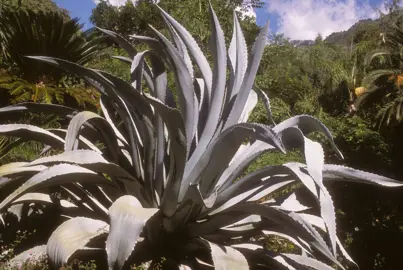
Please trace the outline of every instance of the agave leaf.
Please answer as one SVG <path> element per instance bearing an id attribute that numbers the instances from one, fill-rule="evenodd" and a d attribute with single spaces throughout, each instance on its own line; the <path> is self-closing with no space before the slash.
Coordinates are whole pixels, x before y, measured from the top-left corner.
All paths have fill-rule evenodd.
<path id="1" fill-rule="evenodd" d="M 74 113 L 75 109 L 66 106 L 53 104 L 40 103 L 30 102 L 25 103 L 21 103 L 0 108 L 0 114 L 6 116 L 9 121 L 11 115 L 19 114 L 24 112 L 37 113 L 49 113 L 57 115 L 60 117 L 65 117 L 70 115 Z"/>
<path id="2" fill-rule="evenodd" d="M 181 187 L 179 198 L 182 198 L 189 184 L 198 181 L 201 185 L 201 191 L 204 196 L 214 188 L 216 183 L 219 179 L 216 175 L 221 175 L 225 168 L 222 164 L 228 164 L 244 140 L 248 138 L 260 140 L 272 145 L 283 151 L 283 147 L 279 138 L 273 132 L 270 127 L 263 125 L 251 123 L 241 123 L 232 126 L 223 132 L 213 141 L 210 144 L 203 154 L 197 165 L 187 174 L 185 169 L 184 180 Z M 191 166 L 188 161 L 187 166 Z"/>
<path id="3" fill-rule="evenodd" d="M 79 148 L 90 149 L 100 154 L 102 154 L 102 153 L 90 140 L 85 137 L 81 135 L 78 136 L 79 144 Z M 67 131 L 66 129 L 49 129 L 47 130 L 58 136 L 62 137 L 66 137 Z"/>
<path id="4" fill-rule="evenodd" d="M 259 97 L 263 102 L 267 112 L 268 118 L 268 119 L 272 125 L 276 125 L 276 123 L 274 122 L 272 114 L 271 109 L 270 101 L 267 95 L 264 91 L 261 90 L 256 87 L 252 88 L 255 90 Z"/>
<path id="5" fill-rule="evenodd" d="M 55 148 L 61 148 L 64 144 L 64 140 L 48 131 L 38 127 L 30 125 L 22 124 L 7 124 L 3 125 L 0 125 L 0 135 L 12 136 L 22 138 L 26 140 L 35 141 L 41 142 L 47 145 L 50 145 Z"/>
<path id="6" fill-rule="evenodd" d="M 156 149 L 155 160 L 154 173 L 153 177 L 154 183 L 153 185 L 160 199 L 162 196 L 164 185 L 167 181 L 164 170 L 165 148 L 166 144 L 164 131 L 164 125 L 163 118 L 159 115 L 157 113 L 154 122 L 156 130 Z M 155 88 L 155 97 L 163 102 L 169 106 L 175 104 L 169 104 L 167 95 L 173 95 L 167 88 L 167 74 L 163 65 L 159 65 L 157 60 L 155 58 L 157 57 L 152 57 L 151 60 L 153 63 L 153 69 L 154 75 L 153 80 Z"/>
<path id="7" fill-rule="evenodd" d="M 231 185 L 226 187 L 222 187 L 219 191 L 219 195 L 217 199 L 217 204 L 226 202 L 241 192 L 245 190 L 247 191 L 253 188 L 261 186 L 265 180 L 272 181 L 268 176 L 273 176 L 279 174 L 289 174 L 291 171 L 286 166 L 278 165 L 273 166 L 269 166 L 248 174 L 243 177 Z"/>
<path id="8" fill-rule="evenodd" d="M 40 172 L 32 177 L 28 180 L 21 186 L 13 192 L 5 199 L 0 203 L 0 211 L 9 205 L 13 200 L 17 199 L 26 193 L 32 191 L 49 186 L 59 186 L 66 183 L 79 182 L 106 183 L 108 182 L 104 178 L 99 176 L 93 171 L 76 166 L 67 164 L 59 164 L 61 165 L 56 165 L 49 168 Z"/>
<path id="9" fill-rule="evenodd" d="M 284 266 L 287 267 L 288 270 L 297 270 L 297 269 L 290 265 L 284 258 L 280 256 L 277 256 L 273 258 Z"/>
<path id="10" fill-rule="evenodd" d="M 144 52 L 137 53 L 134 57 L 131 66 L 131 70 L 130 70 L 132 77 L 132 84 L 135 88 L 137 90 L 141 93 L 143 92 L 142 89 L 142 81 L 145 61 L 145 56 L 148 54 L 152 53 L 152 51 L 142 51 Z"/>
<path id="11" fill-rule="evenodd" d="M 307 138 L 304 138 L 305 142 L 305 156 L 307 164 L 307 168 L 309 173 L 319 188 L 319 198 L 321 210 L 321 215 L 327 227 L 331 243 L 334 256 L 337 257 L 336 252 L 336 241 L 337 237 L 336 232 L 336 216 L 335 211 L 331 197 L 329 193 L 323 184 L 322 173 L 323 168 L 324 164 L 324 152 L 322 146 L 318 143 L 311 140 Z"/>
<path id="12" fill-rule="evenodd" d="M 271 207 L 259 204 L 241 204 L 243 205 L 238 205 L 233 208 L 232 211 L 237 211 L 244 212 L 248 214 L 257 214 L 268 219 L 273 221 L 279 225 L 289 229 L 295 232 L 294 234 L 298 236 L 309 243 L 330 260 L 341 268 L 344 269 L 343 267 L 337 260 L 329 249 L 326 243 L 321 236 L 312 226 L 312 225 L 306 222 L 297 214 L 292 212 L 290 213 L 285 213 L 274 206 Z"/>
<path id="13" fill-rule="evenodd" d="M 121 197 L 115 201 L 109 209 L 110 223 L 110 231 L 106 243 L 106 249 L 108 257 L 109 270 L 121 269 L 128 258 L 131 254 L 147 221 L 158 212 L 158 209 L 150 208 L 143 208 L 139 201 L 135 197 L 128 195 Z"/>
<path id="14" fill-rule="evenodd" d="M 24 167 L 29 163 L 23 162 L 16 162 L 14 163 L 9 163 L 2 166 L 0 166 L 0 176 L 14 176 L 25 175 L 31 175 L 44 170 L 45 169 L 47 169 L 47 167 L 42 165 L 30 167 Z M 4 184 L 0 185 L 1 186 Z"/>
<path id="15" fill-rule="evenodd" d="M 106 120 L 112 128 L 113 129 L 115 134 L 119 140 L 125 143 L 125 145 L 128 145 L 128 143 L 126 139 L 117 128 L 110 116 L 110 115 L 107 109 L 104 104 L 105 97 L 101 97 L 100 102 L 101 109 L 104 116 Z"/>
<path id="16" fill-rule="evenodd" d="M 210 19 L 212 26 L 212 43 L 216 46 L 212 48 L 214 64 L 214 68 L 212 85 L 212 89 L 214 89 L 211 94 L 211 98 L 209 110 L 205 126 L 202 133 L 198 144 L 190 159 L 189 163 L 195 163 L 200 160 L 206 148 L 210 143 L 215 132 L 221 115 L 222 108 L 224 104 L 226 73 L 226 51 L 224 34 L 219 24 L 217 17 L 210 4 Z"/>
<path id="17" fill-rule="evenodd" d="M 225 200 L 224 199 L 218 200 L 216 204 L 219 205 L 225 201 L 222 205 L 210 212 L 209 215 L 214 215 L 224 211 L 233 207 L 240 203 L 247 201 L 257 201 L 262 198 L 275 191 L 293 182 L 293 180 L 280 180 L 273 183 L 267 183 L 263 185 L 250 189 L 247 191 L 237 195 L 231 194 L 233 196 L 226 195 L 231 199 Z M 239 192 L 240 190 L 236 190 Z"/>
<path id="18" fill-rule="evenodd" d="M 48 241 L 46 250 L 50 261 L 53 266 L 58 268 L 66 264 L 71 256 L 77 251 L 84 248 L 90 241 L 92 239 L 103 234 L 109 233 L 109 225 L 104 221 L 92 219 L 84 217 L 77 217 L 68 220 L 63 223 L 53 232 Z"/>
<path id="19" fill-rule="evenodd" d="M 183 120 L 185 124 L 186 135 L 187 145 L 187 151 L 189 154 L 191 146 L 196 130 L 196 125 L 195 120 L 199 119 L 198 118 L 198 106 L 195 106 L 196 97 L 195 97 L 192 79 L 189 72 L 183 59 L 178 52 L 171 42 L 167 39 L 156 29 L 152 28 L 160 40 L 165 46 L 166 51 L 169 57 L 174 64 L 176 69 L 173 69 L 175 76 L 175 82 L 178 88 L 179 105 Z"/>
<path id="20" fill-rule="evenodd" d="M 137 53 L 137 51 L 133 45 L 128 41 L 121 36 L 114 32 L 109 30 L 104 29 L 97 27 L 98 31 L 99 30 L 111 38 L 117 43 L 118 43 L 120 47 L 124 49 L 128 54 L 132 60 Z"/>
<path id="21" fill-rule="evenodd" d="M 298 215 L 308 223 L 320 229 L 324 232 L 327 232 L 327 230 L 324 220 L 319 217 L 313 215 L 302 213 L 301 213 Z M 343 256 L 352 264 L 359 268 L 358 266 L 350 256 L 345 249 L 343 245 L 337 237 L 336 242 L 337 240 L 337 245 Z"/>
<path id="22" fill-rule="evenodd" d="M 110 150 L 112 160 L 116 161 L 118 156 L 118 151 L 117 153 L 118 145 L 117 140 L 113 129 L 105 119 L 94 113 L 87 111 L 83 111 L 74 116 L 70 122 L 67 130 L 65 147 L 65 151 L 70 151 L 74 149 L 77 144 L 77 139 L 81 129 L 84 124 L 88 122 L 95 126 L 100 133 L 102 134 L 108 150 Z"/>
<path id="23" fill-rule="evenodd" d="M 98 153 L 91 150 L 75 150 L 73 151 L 63 152 L 63 153 L 56 155 L 37 159 L 34 161 L 25 165 L 26 167 L 31 166 L 46 165 L 48 166 L 59 163 L 68 163 L 77 164 L 84 168 L 97 172 L 101 172 L 106 173 L 110 176 L 114 177 L 123 178 L 134 181 L 138 181 L 133 177 L 121 167 L 109 162 L 105 159 Z"/>
<path id="24" fill-rule="evenodd" d="M 124 49 L 128 54 L 129 55 L 130 59 L 133 59 L 137 53 L 137 49 L 128 41 L 124 38 L 116 33 L 115 32 L 97 27 L 100 31 L 107 35 L 111 38 L 117 43 L 118 43 L 120 47 Z M 151 77 L 151 72 L 147 64 L 145 64 L 145 76 L 147 83 L 150 88 L 152 88 Z"/>
<path id="25" fill-rule="evenodd" d="M 335 144 L 331 133 L 325 125 L 317 119 L 311 116 L 307 115 L 299 115 L 290 118 L 276 125 L 273 129 L 276 133 L 280 133 L 288 129 L 288 128 L 297 126 L 302 132 L 305 136 L 312 132 L 316 131 L 320 131 L 325 135 L 340 158 L 344 158 L 342 154 Z"/>
<path id="26" fill-rule="evenodd" d="M 299 265 L 308 267 L 313 269 L 320 270 L 334 270 L 334 268 L 327 265 L 315 259 L 304 256 L 292 254 L 282 254 L 284 257 L 291 260 L 295 263 L 299 264 Z"/>
<path id="27" fill-rule="evenodd" d="M 211 254 L 215 270 L 235 269 L 244 270 L 249 270 L 249 265 L 246 259 L 243 254 L 238 251 L 234 248 L 227 246 L 221 247 L 213 243 L 206 241 L 210 247 L 211 250 Z"/>
<path id="28" fill-rule="evenodd" d="M 186 45 L 191 54 L 198 66 L 201 72 L 205 82 L 207 90 L 208 96 L 208 103 L 210 103 L 210 99 L 212 90 L 212 77 L 213 77 L 211 69 L 207 60 L 200 48 L 190 33 L 181 25 L 173 18 L 167 13 L 159 7 L 157 6 L 166 20 L 176 31 Z"/>
<path id="29" fill-rule="evenodd" d="M 24 263 L 25 263 L 29 260 L 30 261 L 38 261 L 43 258 L 46 254 L 46 245 L 39 245 L 41 246 L 36 246 L 25 251 L 19 254 L 7 262 L 6 265 L 12 269 L 17 268 L 15 269 L 20 269 Z"/>
<path id="30" fill-rule="evenodd" d="M 298 200 L 294 191 L 280 206 L 281 206 L 281 208 L 287 211 L 298 212 L 304 211 L 308 209 L 309 209 L 309 207 L 302 205 Z"/>
<path id="31" fill-rule="evenodd" d="M 6 210 L 10 213 L 17 217 L 18 222 L 20 222 L 23 215 L 24 205 L 25 204 L 14 204 L 16 205 L 12 205 Z"/>
<path id="32" fill-rule="evenodd" d="M 246 103 L 246 105 L 244 109 L 238 122 L 247 122 L 249 117 L 256 105 L 258 101 L 258 97 L 256 92 L 252 90 L 250 93 Z"/>
<path id="33" fill-rule="evenodd" d="M 248 63 L 248 55 L 246 43 L 240 24 L 235 10 L 233 15 L 234 19 L 234 27 L 232 39 L 228 50 L 228 54 L 232 70 L 232 77 L 230 85 L 233 87 L 229 87 L 227 95 L 227 100 L 226 104 L 235 96 L 237 95 L 242 84 Z"/>
<path id="34" fill-rule="evenodd" d="M 366 172 L 359 170 L 343 166 L 330 164 L 325 164 L 323 170 L 323 177 L 325 181 L 335 181 L 333 180 L 342 181 L 349 181 L 353 182 L 370 184 L 383 186 L 386 187 L 402 187 L 403 183 L 386 177 L 371 173 Z"/>
<path id="35" fill-rule="evenodd" d="M 170 32 L 172 39 L 173 40 L 178 51 L 182 56 L 185 63 L 188 69 L 192 79 L 194 78 L 194 72 L 192 63 L 187 49 L 186 46 L 181 38 L 172 26 L 167 23 L 168 25 L 168 29 Z"/>
<path id="36" fill-rule="evenodd" d="M 258 36 L 252 49 L 250 60 L 240 89 L 236 97 L 234 104 L 228 117 L 225 121 L 224 130 L 237 123 L 241 115 L 247 101 L 250 91 L 251 91 L 264 50 L 267 43 L 267 35 L 269 28 L 269 22 L 267 22 L 260 32 Z"/>
<path id="37" fill-rule="evenodd" d="M 167 216 L 171 216 L 176 210 L 177 205 L 179 201 L 178 199 L 178 195 L 182 179 L 184 168 L 186 161 L 186 142 L 183 121 L 181 121 L 180 112 L 176 109 L 170 108 L 157 99 L 147 95 L 148 99 L 155 109 L 163 119 L 169 131 L 170 141 L 170 150 L 169 154 L 170 158 L 170 164 L 169 173 L 163 196 L 161 202 L 161 211 Z"/>
<path id="38" fill-rule="evenodd" d="M 257 141 L 253 143 L 246 145 L 242 145 L 238 150 L 231 161 L 229 166 L 225 170 L 222 174 L 217 182 L 216 187 L 222 190 L 227 189 L 231 185 L 232 185 L 234 180 L 238 178 L 245 169 L 254 161 L 260 156 L 264 153 L 273 149 L 275 149 L 275 147 L 262 141 Z"/>
<path id="39" fill-rule="evenodd" d="M 111 57 L 119 60 L 125 63 L 130 64 L 132 63 L 132 58 L 127 57 L 123 56 L 113 56 Z"/>

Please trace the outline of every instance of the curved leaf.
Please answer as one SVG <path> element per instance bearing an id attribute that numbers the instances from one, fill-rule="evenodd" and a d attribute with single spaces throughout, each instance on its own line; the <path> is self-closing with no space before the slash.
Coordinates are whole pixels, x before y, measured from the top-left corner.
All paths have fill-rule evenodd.
<path id="1" fill-rule="evenodd" d="M 67 164 L 61 164 L 49 168 L 40 172 L 32 177 L 28 180 L 21 186 L 13 192 L 6 198 L 0 203 L 0 211 L 9 205 L 13 201 L 17 199 L 27 192 L 50 186 L 59 186 L 63 184 L 70 183 L 79 182 L 102 183 L 109 183 L 106 179 L 98 175 L 93 171 L 76 166 Z"/>
<path id="2" fill-rule="evenodd" d="M 108 257 L 109 270 L 121 269 L 128 258 L 131 254 L 147 221 L 156 213 L 158 212 L 158 209 L 148 208 L 143 208 L 139 201 L 133 196 L 126 195 L 121 197 L 115 201 L 109 209 L 110 223 L 110 231 L 106 243 L 106 249 Z"/>
<path id="3" fill-rule="evenodd" d="M 104 221 L 92 219 L 84 217 L 77 217 L 66 221 L 59 226 L 52 234 L 48 240 L 46 249 L 49 259 L 53 266 L 58 268 L 67 263 L 69 258 L 77 251 L 86 247 L 90 240 L 100 235 L 108 233 L 109 229 L 109 225 Z"/>

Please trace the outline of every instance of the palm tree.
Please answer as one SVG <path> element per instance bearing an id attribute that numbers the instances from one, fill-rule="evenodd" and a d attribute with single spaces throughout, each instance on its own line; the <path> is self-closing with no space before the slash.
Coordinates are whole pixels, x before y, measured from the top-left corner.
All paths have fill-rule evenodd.
<path id="1" fill-rule="evenodd" d="M 0 71 L 0 92 L 9 92 L 14 100 L 19 102 L 30 101 L 65 104 L 67 98 L 72 101 L 71 105 L 75 107 L 81 103 L 77 96 L 81 98 L 88 91 L 83 91 L 82 87 L 73 87 L 71 82 L 65 85 L 65 74 L 58 69 L 32 60 L 25 57 L 27 55 L 44 55 L 61 58 L 78 64 L 84 65 L 98 55 L 102 47 L 101 38 L 90 30 L 83 32 L 82 28 L 77 19 L 67 19 L 64 13 L 48 11 L 18 10 L 5 7 L 2 12 L 0 20 L 0 53 L 5 69 Z M 88 101 L 91 93 L 83 98 Z M 73 78 L 72 82 L 76 85 L 77 79 Z M 13 100 L 7 100 L 8 105 Z"/>
<path id="2" fill-rule="evenodd" d="M 357 108 L 365 102 L 369 101 L 371 96 L 375 96 L 376 93 L 378 98 L 374 101 L 382 102 L 382 106 L 377 115 L 380 125 L 384 124 L 389 125 L 393 119 L 399 122 L 402 120 L 402 110 L 401 112 L 403 97 L 403 28 L 397 25 L 393 25 L 382 37 L 384 46 L 368 55 L 365 61 L 366 66 L 374 65 L 374 60 L 378 60 L 380 65 L 367 74 L 363 80 L 363 84 L 367 87 L 366 91 L 355 101 Z"/>
<path id="3" fill-rule="evenodd" d="M 6 8 L 2 11 L 0 22 L 0 46 L 3 62 L 7 64 L 9 68 L 16 70 L 25 79 L 33 82 L 44 75 L 51 80 L 57 81 L 62 75 L 58 69 L 49 67 L 26 58 L 25 55 L 46 55 L 60 58 L 83 65 L 92 59 L 99 52 L 100 46 L 99 38 L 95 37 L 90 31 L 83 32 L 77 18 L 66 20 L 62 13 L 54 12 L 36 12 L 29 10 L 13 10 Z"/>

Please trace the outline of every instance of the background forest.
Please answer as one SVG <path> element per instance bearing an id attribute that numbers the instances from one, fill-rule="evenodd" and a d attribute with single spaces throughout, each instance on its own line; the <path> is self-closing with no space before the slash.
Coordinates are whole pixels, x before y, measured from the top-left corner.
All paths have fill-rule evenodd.
<path id="1" fill-rule="evenodd" d="M 403 52 L 403 12 L 399 7 L 399 1 L 388 1 L 389 13 L 381 15 L 378 20 L 367 20 L 358 22 L 347 31 L 332 34 L 325 39 L 319 36 L 313 41 L 292 41 L 281 35 L 270 34 L 256 81 L 256 86 L 266 92 L 270 98 L 275 123 L 297 114 L 308 114 L 316 116 L 331 130 L 345 158 L 342 162 L 328 150 L 326 159 L 336 164 L 341 164 L 403 180 L 403 123 Z M 111 56 L 125 54 L 114 43 L 106 39 L 94 28 L 84 32 L 78 19 L 72 18 L 66 10 L 61 9 L 50 0 L 2 0 L 0 23 L 0 107 L 25 101 L 63 104 L 97 112 L 99 108 L 95 91 L 79 79 L 52 67 L 24 58 L 23 55 L 38 55 L 53 56 L 112 73 L 128 81 L 127 65 Z M 333 184 L 330 190 L 336 205 L 339 235 L 347 250 L 362 269 L 401 269 L 403 261 L 399 247 L 403 241 L 403 199 L 398 191 L 362 186 Z M 102 0 L 93 11 L 90 21 L 96 26 L 114 31 L 126 37 L 135 34 L 139 36 L 153 36 L 149 23 L 164 33 L 162 19 L 150 0 L 139 0 L 135 6 L 129 0 L 125 6 L 116 7 Z M 161 0 L 159 5 L 190 31 L 204 52 L 208 52 L 210 32 L 207 0 Z M 239 0 L 211 0 L 229 44 L 233 27 L 233 9 L 241 10 L 247 5 L 259 8 L 263 4 L 258 0 L 243 1 Z M 34 144 L 23 144 L 18 149 L 8 152 L 11 141 L 0 137 L 0 165 L 13 161 L 32 160 L 41 149 Z M 301 156 L 297 151 L 288 156 L 265 155 L 252 165 L 251 170 L 270 164 L 279 164 Z M 254 18 L 243 17 L 241 23 L 249 47 L 259 31 Z M 60 125 L 57 118 L 50 115 L 26 115 L 26 121 L 47 127 Z M 253 122 L 268 123 L 263 103 L 259 103 L 252 116 Z M 6 236 L 2 237 L 4 242 L 10 241 Z M 56 37 L 55 33 L 64 33 Z"/>

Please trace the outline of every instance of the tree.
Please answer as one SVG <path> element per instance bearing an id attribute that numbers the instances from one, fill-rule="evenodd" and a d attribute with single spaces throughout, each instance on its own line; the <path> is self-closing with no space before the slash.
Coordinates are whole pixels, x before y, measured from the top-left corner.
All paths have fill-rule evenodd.
<path id="1" fill-rule="evenodd" d="M 148 27 L 151 25 L 157 29 L 163 31 L 163 20 L 159 13 L 158 8 L 154 5 L 152 0 L 138 0 L 134 6 L 131 1 L 127 1 L 125 5 L 118 7 L 110 5 L 107 0 L 102 0 L 92 12 L 90 20 L 93 24 L 99 27 L 112 30 L 126 37 L 133 34 L 150 36 L 154 36 L 154 32 Z M 181 23 L 189 26 L 189 31 L 197 41 L 201 44 L 204 49 L 208 49 L 208 41 L 210 34 L 208 10 L 208 1 L 204 0 L 185 0 L 181 1 L 173 0 L 161 0 L 159 6 L 174 16 Z M 217 13 L 218 18 L 222 21 L 223 30 L 226 35 L 226 41 L 229 43 L 232 26 L 232 14 L 237 7 L 243 7 L 242 0 L 233 0 L 227 1 L 212 0 L 211 2 Z M 246 39 L 248 44 L 252 43 L 259 29 L 253 18 L 246 18 L 242 20 L 241 24 L 245 31 Z M 258 0 L 251 0 L 245 3 L 249 7 L 260 7 L 262 2 Z"/>
<path id="2" fill-rule="evenodd" d="M 59 7 L 51 0 L 1 0 L 0 3 L 0 12 L 5 9 L 31 11 L 36 13 L 39 12 L 46 12 L 44 13 L 53 12 L 57 12 L 63 14 L 64 18 L 67 19 L 69 18 L 69 12 L 66 10 Z"/>

